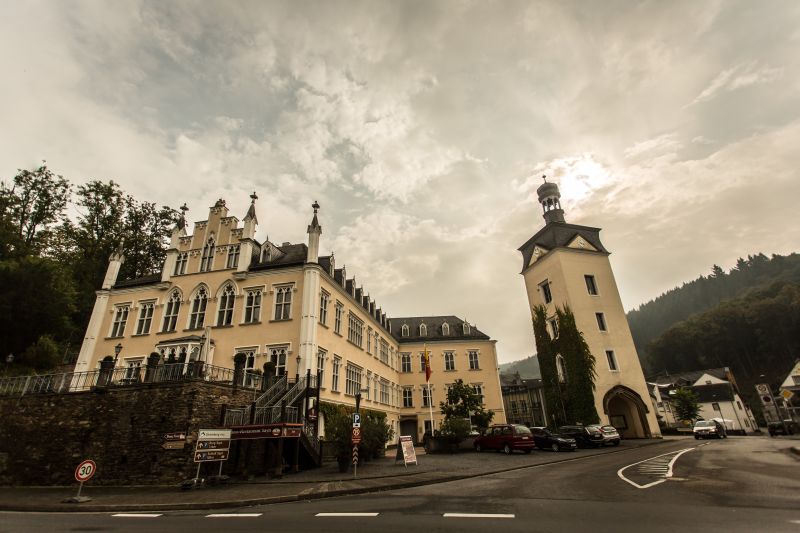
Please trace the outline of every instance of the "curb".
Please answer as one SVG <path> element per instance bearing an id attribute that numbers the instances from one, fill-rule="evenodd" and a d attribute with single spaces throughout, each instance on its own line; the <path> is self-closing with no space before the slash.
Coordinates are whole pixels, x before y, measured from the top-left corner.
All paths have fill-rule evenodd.
<path id="1" fill-rule="evenodd" d="M 306 501 L 350 495 L 387 491 L 449 482 L 539 467 L 629 451 L 657 444 L 663 444 L 671 441 L 662 440 L 643 444 L 634 448 L 619 448 L 600 454 L 569 457 L 532 465 L 525 465 L 467 474 L 446 474 L 428 479 L 424 479 L 425 473 L 416 474 L 417 479 L 400 481 L 372 486 L 349 487 L 315 492 L 316 488 L 307 493 L 301 493 L 277 496 L 247 499 L 204 502 L 134 504 L 83 504 L 71 506 L 67 504 L 31 505 L 9 505 L 0 503 L 0 511 L 29 512 L 66 512 L 73 513 L 159 511 L 178 511 L 239 508 L 302 501 Z M 367 482 L 385 478 L 365 478 L 361 481 Z M 800 448 L 793 448 L 796 452 L 800 455 Z"/>
<path id="2" fill-rule="evenodd" d="M 789 448 L 790 453 L 794 454 L 795 455 L 800 456 L 800 447 L 796 446 L 794 446 Z"/>

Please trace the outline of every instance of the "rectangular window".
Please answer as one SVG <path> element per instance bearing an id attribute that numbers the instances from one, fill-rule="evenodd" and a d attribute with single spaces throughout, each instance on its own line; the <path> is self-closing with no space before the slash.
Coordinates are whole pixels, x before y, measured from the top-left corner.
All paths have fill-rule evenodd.
<path id="1" fill-rule="evenodd" d="M 402 392 L 403 398 L 403 407 L 408 408 L 413 407 L 413 393 L 412 388 L 408 387 L 404 387 Z"/>
<path id="2" fill-rule="evenodd" d="M 484 396 L 481 384 L 472 384 L 472 387 L 476 395 L 478 395 L 481 404 L 483 404 L 484 398 Z"/>
<path id="3" fill-rule="evenodd" d="M 551 329 L 552 338 L 554 339 L 558 337 L 558 323 L 556 318 L 549 320 L 549 322 Z"/>
<path id="4" fill-rule="evenodd" d="M 597 295 L 598 293 L 594 275 L 586 275 L 584 276 L 588 294 L 593 295 Z"/>
<path id="5" fill-rule="evenodd" d="M 451 371 L 455 370 L 454 356 L 454 352 L 444 352 L 445 371 Z"/>
<path id="6" fill-rule="evenodd" d="M 116 307 L 115 315 L 112 327 L 111 337 L 123 337 L 130 307 L 126 305 Z"/>
<path id="7" fill-rule="evenodd" d="M 334 332 L 341 335 L 341 330 L 343 310 L 343 304 L 337 301 L 335 308 L 335 315 Z"/>
<path id="8" fill-rule="evenodd" d="M 516 416 L 517 414 L 517 403 L 515 400 L 511 400 L 510 403 L 512 416 Z"/>
<path id="9" fill-rule="evenodd" d="M 372 340 L 373 336 L 372 332 L 372 328 L 368 327 L 367 330 L 366 341 L 367 339 L 367 345 L 366 350 L 368 354 L 372 354 Z"/>
<path id="10" fill-rule="evenodd" d="M 176 260 L 174 271 L 173 275 L 181 275 L 185 274 L 188 261 L 188 252 L 178 253 Z"/>
<path id="11" fill-rule="evenodd" d="M 348 395 L 354 396 L 360 392 L 362 380 L 362 369 L 348 362 L 346 366 L 346 386 L 345 393 Z"/>
<path id="12" fill-rule="evenodd" d="M 327 324 L 328 307 L 330 299 L 330 294 L 323 290 L 320 293 L 319 323 L 323 325 Z"/>
<path id="13" fill-rule="evenodd" d="M 380 338 L 380 361 L 386 364 L 389 364 L 389 346 L 386 340 Z"/>
<path id="14" fill-rule="evenodd" d="M 362 346 L 363 336 L 363 323 L 354 313 L 350 312 L 349 314 L 348 331 L 348 340 L 352 343 L 360 347 Z"/>
<path id="15" fill-rule="evenodd" d="M 412 372 L 411 353 L 401 353 L 401 372 L 408 373 Z"/>
<path id="16" fill-rule="evenodd" d="M 275 366 L 276 376 L 283 376 L 286 372 L 286 368 L 288 352 L 288 346 L 275 346 L 269 348 L 269 356 L 270 360 Z"/>
<path id="17" fill-rule="evenodd" d="M 371 397 L 374 401 L 378 401 L 379 380 L 379 376 L 375 375 L 373 379 L 373 392 Z"/>
<path id="18" fill-rule="evenodd" d="M 425 357 L 424 353 L 421 353 L 420 356 L 420 370 L 421 372 L 425 372 L 426 368 L 426 364 Z"/>
<path id="19" fill-rule="evenodd" d="M 387 405 L 389 405 L 390 401 L 389 394 L 389 386 L 388 382 L 384 381 L 380 381 L 380 403 Z"/>
<path id="20" fill-rule="evenodd" d="M 607 350 L 605 351 L 610 371 L 617 371 L 619 370 L 615 354 L 613 350 Z"/>
<path id="21" fill-rule="evenodd" d="M 539 285 L 540 289 L 542 293 L 545 304 L 548 304 L 552 302 L 552 294 L 550 285 L 549 281 L 545 281 Z"/>
<path id="22" fill-rule="evenodd" d="M 149 334 L 151 326 L 155 303 L 153 302 L 148 302 L 144 303 L 140 303 L 140 308 L 139 317 L 136 334 L 141 335 Z"/>
<path id="23" fill-rule="evenodd" d="M 742 411 L 742 404 L 737 400 L 736 402 L 738 410 Z"/>
<path id="24" fill-rule="evenodd" d="M 477 351 L 469 351 L 468 354 L 469 362 L 469 366 L 470 370 L 479 370 L 479 355 Z"/>
<path id="25" fill-rule="evenodd" d="M 337 392 L 339 391 L 339 378 L 340 374 L 341 358 L 335 355 L 333 363 L 332 377 L 331 390 Z"/>
<path id="26" fill-rule="evenodd" d="M 521 399 L 520 398 L 519 403 L 520 412 L 524 414 L 528 412 L 528 410 L 527 403 L 525 399 Z"/>
<path id="27" fill-rule="evenodd" d="M 607 331 L 606 323 L 605 321 L 604 314 L 602 313 L 596 313 L 596 318 L 599 330 L 602 331 Z"/>
<path id="28" fill-rule="evenodd" d="M 319 377 L 319 386 L 323 388 L 324 379 L 325 361 L 327 357 L 327 351 L 321 348 L 318 350 L 317 363 L 317 369 Z"/>
<path id="29" fill-rule="evenodd" d="M 226 268 L 237 268 L 240 254 L 240 245 L 233 245 L 228 247 L 228 251 Z"/>
<path id="30" fill-rule="evenodd" d="M 422 403 L 423 407 L 428 407 L 432 405 L 431 403 L 432 399 L 432 394 L 429 388 L 427 387 L 423 387 L 422 390 Z"/>
<path id="31" fill-rule="evenodd" d="M 141 359 L 126 360 L 125 373 L 124 378 L 125 382 L 134 382 L 141 381 L 141 366 L 144 358 L 139 358 Z"/>
<path id="32" fill-rule="evenodd" d="M 285 286 L 275 287 L 275 315 L 274 320 L 289 320 L 291 317 L 291 310 L 293 287 L 292 285 L 287 285 Z"/>
<path id="33" fill-rule="evenodd" d="M 215 245 L 213 239 L 209 239 L 209 240 L 203 248 L 202 252 L 200 268 L 200 272 L 204 272 L 212 270 L 213 266 L 213 262 L 215 250 Z"/>
<path id="34" fill-rule="evenodd" d="M 246 291 L 244 323 L 254 323 L 260 321 L 260 314 L 262 294 L 261 289 L 251 289 Z"/>

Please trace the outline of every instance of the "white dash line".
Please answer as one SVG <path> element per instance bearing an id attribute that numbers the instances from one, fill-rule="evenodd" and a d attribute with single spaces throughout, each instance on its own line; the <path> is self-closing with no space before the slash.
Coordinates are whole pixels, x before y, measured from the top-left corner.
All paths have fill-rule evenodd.
<path id="1" fill-rule="evenodd" d="M 127 518 L 154 518 L 162 516 L 162 514 L 136 513 L 118 513 L 112 515 L 112 517 Z"/>
<path id="2" fill-rule="evenodd" d="M 490 514 L 468 513 L 444 513 L 443 516 L 445 518 L 504 518 L 508 519 L 515 518 L 515 514 Z"/>
<path id="3" fill-rule="evenodd" d="M 317 517 L 375 517 L 380 514 L 376 512 L 344 512 L 342 513 L 318 513 L 314 515 Z"/>
<path id="4" fill-rule="evenodd" d="M 262 516 L 262 513 L 221 513 L 217 514 L 212 514 L 206 515 L 206 518 L 243 518 L 241 517 L 249 518 L 258 517 Z"/>

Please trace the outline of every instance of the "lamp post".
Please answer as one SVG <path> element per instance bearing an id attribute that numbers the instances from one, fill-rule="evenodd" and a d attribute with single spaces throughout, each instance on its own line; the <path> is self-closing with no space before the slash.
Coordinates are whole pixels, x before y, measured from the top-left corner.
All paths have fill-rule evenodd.
<path id="1" fill-rule="evenodd" d="M 4 375 L 7 375 L 9 365 L 14 362 L 14 357 L 13 353 L 10 353 L 6 356 L 5 361 L 5 366 Z"/>
<path id="2" fill-rule="evenodd" d="M 296 381 L 298 381 L 299 382 L 301 357 L 299 353 L 298 354 L 296 358 Z"/>
<path id="3" fill-rule="evenodd" d="M 121 353 L 123 347 L 121 343 L 118 343 L 114 348 L 115 355 L 114 360 L 114 368 L 116 368 L 119 354 Z"/>

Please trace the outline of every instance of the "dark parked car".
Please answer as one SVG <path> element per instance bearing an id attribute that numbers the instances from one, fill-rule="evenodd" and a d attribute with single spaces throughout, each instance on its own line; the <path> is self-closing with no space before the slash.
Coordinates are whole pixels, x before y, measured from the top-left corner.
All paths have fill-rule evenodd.
<path id="1" fill-rule="evenodd" d="M 792 420 L 783 420 L 785 421 L 780 421 L 768 423 L 768 431 L 771 437 L 778 435 L 790 435 L 800 433 L 800 426 Z"/>
<path id="2" fill-rule="evenodd" d="M 535 427 L 531 429 L 536 447 L 543 449 L 550 449 L 554 451 L 565 450 L 575 451 L 577 444 L 575 439 L 556 433 L 550 431 L 546 428 L 542 427 Z"/>
<path id="3" fill-rule="evenodd" d="M 515 450 L 520 450 L 527 454 L 531 452 L 534 446 L 533 436 L 530 430 L 524 425 L 512 424 L 502 424 L 489 427 L 483 435 L 475 438 L 474 445 L 475 451 L 480 452 L 486 450 L 502 450 L 505 454 L 510 454 Z"/>
<path id="4" fill-rule="evenodd" d="M 605 444 L 603 433 L 599 425 L 592 425 L 588 426 L 578 425 L 571 425 L 569 426 L 561 426 L 558 430 L 561 435 L 575 439 L 578 447 L 599 447 Z"/>

